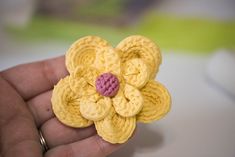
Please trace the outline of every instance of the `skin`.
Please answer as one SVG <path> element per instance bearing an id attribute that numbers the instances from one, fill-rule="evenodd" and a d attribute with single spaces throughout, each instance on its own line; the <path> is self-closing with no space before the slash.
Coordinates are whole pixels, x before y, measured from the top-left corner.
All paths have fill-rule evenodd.
<path id="1" fill-rule="evenodd" d="M 50 101 L 52 93 L 53 87 L 59 80 L 69 74 L 68 73 L 64 64 L 64 56 L 56 58 L 27 64 L 19 65 L 1 72 L 0 73 L 0 157 L 14 157 L 18 156 L 31 157 L 80 157 L 104 157 L 119 149 L 122 145 L 118 144 L 110 144 L 97 135 L 94 126 L 79 129 L 66 126 L 59 122 L 54 115 L 52 110 Z M 43 155 L 39 139 L 38 129 L 41 130 L 50 149 L 45 153 Z"/>

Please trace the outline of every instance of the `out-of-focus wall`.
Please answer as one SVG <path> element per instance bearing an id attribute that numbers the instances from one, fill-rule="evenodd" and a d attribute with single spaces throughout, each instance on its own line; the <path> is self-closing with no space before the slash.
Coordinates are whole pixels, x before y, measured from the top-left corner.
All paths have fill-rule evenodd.
<path id="1" fill-rule="evenodd" d="M 186 17 L 196 17 L 212 19 L 223 20 L 235 20 L 235 1 L 233 0 L 166 0 L 161 2 L 161 5 L 157 6 L 156 11 L 159 13 L 161 13 Z"/>
<path id="2" fill-rule="evenodd" d="M 20 27 L 24 27 L 30 20 L 34 13 L 36 9 L 36 4 L 37 6 L 36 0 L 1 0 L 0 3 L 0 20 L 3 25 L 11 25 Z"/>

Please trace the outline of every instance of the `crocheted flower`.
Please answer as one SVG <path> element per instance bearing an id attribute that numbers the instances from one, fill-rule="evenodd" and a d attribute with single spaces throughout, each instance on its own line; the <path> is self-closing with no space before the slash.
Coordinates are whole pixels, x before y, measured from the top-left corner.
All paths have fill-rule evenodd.
<path id="1" fill-rule="evenodd" d="M 170 95 L 165 87 L 154 79 L 161 61 L 161 55 L 158 47 L 150 40 L 142 36 L 131 36 L 120 42 L 116 48 L 112 48 L 105 40 L 95 36 L 87 36 L 75 42 L 70 48 L 66 54 L 66 66 L 70 75 L 60 80 L 54 88 L 52 98 L 52 104 L 53 110 L 57 118 L 63 123 L 72 127 L 87 127 L 94 123 L 97 132 L 103 139 L 112 143 L 123 143 L 130 138 L 136 126 L 136 121 L 147 123 L 161 118 L 170 110 Z"/>

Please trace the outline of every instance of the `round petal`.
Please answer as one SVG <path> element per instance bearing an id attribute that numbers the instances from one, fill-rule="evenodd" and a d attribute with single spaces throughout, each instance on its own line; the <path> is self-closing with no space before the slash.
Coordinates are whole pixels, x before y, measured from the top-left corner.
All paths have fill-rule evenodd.
<path id="1" fill-rule="evenodd" d="M 97 49 L 104 47 L 109 45 L 108 42 L 104 40 L 99 37 L 95 36 L 87 36 L 80 39 L 73 43 L 71 47 L 69 49 L 66 54 L 66 66 L 70 74 L 75 70 L 77 66 L 82 65 L 88 66 L 93 64 L 93 63 L 95 59 Z"/>
<path id="2" fill-rule="evenodd" d="M 128 83 L 140 89 L 141 88 L 146 84 L 149 79 L 149 71 L 147 66 L 144 62 L 143 60 L 139 59 L 135 58 L 137 59 L 132 59 L 126 62 L 123 68 L 123 76 L 127 83 Z"/>
<path id="3" fill-rule="evenodd" d="M 143 106 L 143 99 L 141 94 L 139 90 L 134 87 L 130 85 L 126 84 L 123 89 L 120 89 L 117 95 L 112 99 L 113 101 L 113 105 L 117 113 L 124 117 L 131 117 L 139 113 L 141 110 Z"/>
<path id="4" fill-rule="evenodd" d="M 96 93 L 95 83 L 96 79 L 97 78 L 99 74 L 97 70 L 94 68 L 90 67 L 78 66 L 74 72 L 70 75 L 69 80 L 70 87 L 72 90 L 74 92 L 80 96 L 83 96 L 92 95 Z"/>
<path id="5" fill-rule="evenodd" d="M 95 95 L 87 97 L 83 97 L 85 98 L 81 99 L 80 110 L 82 115 L 86 118 L 90 120 L 97 121 L 103 119 L 109 112 L 112 105 L 111 103 L 111 99 L 108 97 L 103 97 L 97 94 L 95 94 Z"/>
<path id="6" fill-rule="evenodd" d="M 120 59 L 118 53 L 111 47 L 104 47 L 100 49 L 98 49 L 96 55 L 96 59 L 94 63 L 94 67 L 98 69 L 100 71 L 104 73 L 108 73 L 109 72 L 118 75 L 120 75 Z"/>
<path id="7" fill-rule="evenodd" d="M 86 119 L 81 115 L 80 110 L 80 106 L 79 99 L 75 93 L 70 89 L 69 84 L 69 76 L 67 76 L 67 77 L 59 81 L 57 85 L 54 88 L 51 100 L 52 104 L 52 108 L 56 116 L 60 121 L 66 125 L 73 127 L 78 127 L 78 128 L 82 127 L 86 127 L 91 125 L 92 123 L 92 121 Z"/>
<path id="8" fill-rule="evenodd" d="M 148 66 L 150 70 L 150 78 L 154 78 L 158 70 L 159 66 L 161 63 L 161 55 L 159 47 L 152 41 L 149 39 L 145 37 L 138 35 L 135 35 L 127 37 L 118 44 L 117 49 L 122 50 L 119 52 L 122 64 L 131 59 L 135 58 L 139 58 L 143 60 Z"/>
<path id="9" fill-rule="evenodd" d="M 111 110 L 108 115 L 103 120 L 97 121 L 96 120 L 95 125 L 98 135 L 100 136 L 105 140 L 109 142 L 114 144 L 117 143 L 123 143 L 127 141 L 132 135 L 135 129 L 136 125 L 136 118 L 134 117 L 123 117 L 119 115 L 116 113 L 115 112 L 113 108 L 111 108 Z"/>
<path id="10" fill-rule="evenodd" d="M 139 114 L 137 116 L 137 121 L 143 122 L 146 123 L 150 122 L 154 120 L 157 120 L 161 118 L 169 112 L 171 104 L 171 100 L 170 95 L 166 88 L 161 84 L 160 83 L 153 80 L 150 80 L 146 85 L 141 91 L 142 94 L 144 99 L 144 103 L 143 108 Z"/>

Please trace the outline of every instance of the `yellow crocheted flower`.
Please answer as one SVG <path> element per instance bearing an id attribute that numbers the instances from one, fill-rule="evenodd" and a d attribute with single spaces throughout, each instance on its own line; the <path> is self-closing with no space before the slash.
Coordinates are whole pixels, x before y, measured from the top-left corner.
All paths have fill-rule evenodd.
<path id="1" fill-rule="evenodd" d="M 161 84 L 154 80 L 156 74 L 161 63 L 161 56 L 159 48 L 150 40 L 142 36 L 129 36 L 119 43 L 116 48 L 112 48 L 107 41 L 95 36 L 88 36 L 80 39 L 72 45 L 66 54 L 66 66 L 70 75 L 60 80 L 54 88 L 52 98 L 52 104 L 53 110 L 57 118 L 63 123 L 72 127 L 87 127 L 94 123 L 98 134 L 105 140 L 114 143 L 123 143 L 130 138 L 136 126 L 136 121 L 147 123 L 162 118 L 170 109 L 170 105 L 171 101 L 170 96 L 166 88 Z"/>

